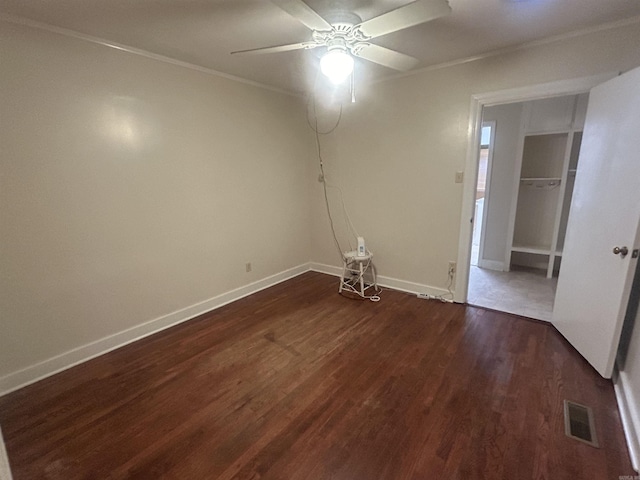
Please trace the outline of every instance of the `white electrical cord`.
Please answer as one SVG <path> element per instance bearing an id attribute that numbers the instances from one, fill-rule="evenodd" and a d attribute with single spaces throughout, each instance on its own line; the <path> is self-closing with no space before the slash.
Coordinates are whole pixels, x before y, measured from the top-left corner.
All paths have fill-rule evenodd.
<path id="1" fill-rule="evenodd" d="M 453 282 L 454 278 L 454 274 L 450 272 L 449 277 L 449 281 L 447 287 L 448 294 L 440 295 L 439 298 L 441 301 L 453 303 L 453 299 L 454 295 L 451 289 Z M 446 296 L 450 296 L 450 299 L 444 298 Z"/>
<path id="2" fill-rule="evenodd" d="M 344 216 L 345 222 L 346 227 L 357 242 L 357 238 L 360 236 L 355 229 L 352 222 L 347 210 L 346 209 L 342 190 L 340 187 L 329 184 L 325 178 L 325 181 L 327 188 L 334 189 L 338 191 L 341 204 Z M 347 240 L 349 244 L 349 251 L 354 250 L 349 240 Z"/>
<path id="3" fill-rule="evenodd" d="M 309 118 L 309 106 L 310 96 L 307 106 L 307 122 L 310 127 L 315 133 L 316 144 L 320 171 L 320 180 L 323 186 L 325 205 L 335 246 L 344 262 L 347 261 L 344 256 L 344 252 L 337 237 L 333 218 L 328 197 L 327 189 L 332 188 L 338 191 L 341 204 L 345 219 L 345 223 L 349 230 L 356 240 L 359 236 L 346 209 L 342 190 L 336 186 L 328 184 L 324 170 L 324 163 L 321 146 L 320 135 L 327 135 L 333 132 L 339 125 L 342 117 L 343 107 L 341 102 L 340 109 L 335 125 L 325 132 L 320 132 L 318 128 L 318 122 L 316 106 L 316 99 L 314 93 L 313 98 L 313 124 Z M 380 300 L 380 295 L 365 296 L 353 286 L 341 279 L 343 287 L 363 298 L 376 302 Z M 369 258 L 367 265 L 363 272 L 369 268 L 372 259 Z M 359 282 L 363 274 L 359 274 L 354 284 Z M 350 241 L 348 241 L 350 251 L 353 250 Z"/>
<path id="4" fill-rule="evenodd" d="M 447 287 L 447 292 L 449 293 L 439 295 L 421 294 L 416 295 L 421 298 L 431 299 L 438 300 L 444 303 L 453 303 L 453 293 L 451 289 L 453 282 L 454 276 L 453 272 L 449 272 L 449 281 Z M 449 296 L 451 298 L 445 298 Z"/>
<path id="5" fill-rule="evenodd" d="M 350 219 L 346 211 L 343 198 L 342 191 L 339 187 L 328 184 L 324 170 L 324 161 L 322 156 L 322 152 L 320 139 L 320 135 L 327 135 L 333 132 L 339 125 L 343 112 L 342 103 L 340 106 L 340 111 L 337 119 L 335 125 L 326 131 L 320 132 L 318 128 L 318 123 L 315 94 L 313 97 L 313 124 L 309 118 L 309 111 L 307 114 L 307 121 L 310 127 L 315 133 L 316 144 L 320 171 L 320 180 L 323 186 L 324 199 L 334 242 L 340 256 L 342 257 L 344 251 L 341 246 L 336 234 L 334 222 L 328 198 L 327 188 L 335 188 L 340 194 L 340 199 L 347 224 L 352 233 L 357 239 L 357 235 Z M 350 250 L 352 250 L 350 242 L 349 243 Z M 308 101 L 307 107 L 310 106 Z"/>
<path id="6" fill-rule="evenodd" d="M 348 281 L 349 282 L 342 281 L 342 288 L 350 292 L 359 296 L 364 299 L 369 299 L 370 301 L 377 302 L 381 300 L 379 294 L 368 296 L 362 294 L 355 286 L 359 284 L 360 281 L 364 274 L 371 265 L 371 257 L 369 257 L 366 265 L 362 269 L 362 273 L 358 273 L 358 275 Z M 375 289 L 376 292 L 380 292 L 383 291 L 376 286 Z M 349 270 L 353 272 L 353 268 Z M 346 259 L 342 261 L 347 261 Z"/>

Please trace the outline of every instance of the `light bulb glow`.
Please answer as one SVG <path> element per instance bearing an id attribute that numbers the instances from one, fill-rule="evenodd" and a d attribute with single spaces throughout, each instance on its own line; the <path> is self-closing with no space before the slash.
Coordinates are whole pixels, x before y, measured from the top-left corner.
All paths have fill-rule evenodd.
<path id="1" fill-rule="evenodd" d="M 342 49 L 333 49 L 326 53 L 321 59 L 320 66 L 322 73 L 328 77 L 332 83 L 336 84 L 336 85 L 341 83 L 353 72 L 354 62 L 352 56 Z"/>

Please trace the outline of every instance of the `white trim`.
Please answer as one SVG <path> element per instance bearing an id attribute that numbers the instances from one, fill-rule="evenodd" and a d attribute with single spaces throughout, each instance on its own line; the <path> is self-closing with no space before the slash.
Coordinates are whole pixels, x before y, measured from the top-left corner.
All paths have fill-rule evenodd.
<path id="1" fill-rule="evenodd" d="M 300 265 L 179 310 L 170 313 L 63 353 L 4 376 L 0 378 L 0 396 L 4 395 L 131 343 L 214 310 L 232 302 L 300 275 L 310 270 L 340 277 L 343 268 L 319 263 L 306 263 Z M 381 286 L 416 294 L 424 293 L 435 296 L 447 294 L 445 289 L 379 275 L 377 283 Z"/>
<path id="2" fill-rule="evenodd" d="M 455 285 L 454 301 L 458 303 L 465 303 L 467 299 L 469 274 L 469 266 L 472 238 L 472 226 L 478 170 L 479 140 L 482 112 L 483 107 L 507 103 L 522 102 L 542 98 L 585 93 L 595 86 L 617 76 L 620 72 L 610 72 L 602 74 L 580 78 L 563 80 L 534 85 L 472 95 L 471 100 L 468 131 L 467 156 L 465 162 L 465 173 L 464 177 L 457 264 L 458 268 Z"/>
<path id="3" fill-rule="evenodd" d="M 495 139 L 497 123 L 494 119 L 491 121 L 483 121 L 481 125 L 480 136 L 482 133 L 482 129 L 486 127 L 490 127 L 490 134 L 485 182 L 485 189 L 482 213 L 482 217 L 480 220 L 480 237 L 478 249 L 478 265 L 480 265 L 484 252 L 485 241 L 488 217 L 488 208 L 490 204 L 491 188 L 491 180 L 493 168 L 493 159 L 495 147 Z M 474 225 L 479 220 L 474 218 Z"/>
<path id="4" fill-rule="evenodd" d="M 309 271 L 309 264 L 307 263 L 292 268 L 187 307 L 148 321 L 130 328 L 68 351 L 0 378 L 0 396 L 6 394 L 116 349 L 173 326 L 189 320 L 247 296 L 282 282 Z"/>
<path id="5" fill-rule="evenodd" d="M 68 29 L 10 14 L 0 13 L 0 21 L 42 30 L 72 38 L 115 49 L 150 59 L 193 70 L 203 73 L 220 77 L 237 82 L 290 96 L 300 97 L 302 94 L 293 92 L 246 79 L 209 68 L 176 59 L 137 48 L 104 39 Z"/>
<path id="6" fill-rule="evenodd" d="M 312 262 L 310 264 L 310 270 L 334 276 L 340 277 L 342 274 L 342 267 Z"/>
<path id="7" fill-rule="evenodd" d="M 478 172 L 478 160 L 480 148 L 480 142 L 482 115 L 482 103 L 474 96 L 471 100 L 468 131 L 468 146 L 463 181 L 463 191 L 457 264 L 454 301 L 464 304 L 467 300 L 473 229 L 473 221 Z"/>
<path id="8" fill-rule="evenodd" d="M 628 382 L 626 373 L 623 371 L 618 373 L 618 377 L 614 383 L 614 388 L 624 431 L 633 468 L 636 472 L 640 472 L 640 399 L 634 399 L 630 390 L 625 386 Z"/>
<path id="9" fill-rule="evenodd" d="M 487 269 L 497 271 L 504 272 L 505 270 L 504 262 L 500 261 L 491 260 L 479 259 L 478 263 L 478 267 L 485 269 Z"/>
<path id="10" fill-rule="evenodd" d="M 436 296 L 447 295 L 448 291 L 445 289 L 409 281 L 397 279 L 392 277 L 377 275 L 377 282 L 379 286 L 414 294 L 427 294 L 431 296 Z M 310 270 L 335 276 L 340 277 L 343 271 L 342 267 L 312 262 L 310 265 Z"/>
<path id="11" fill-rule="evenodd" d="M 491 92 L 487 92 L 473 95 L 473 98 L 479 101 L 482 106 L 490 106 L 508 103 L 521 102 L 546 98 L 569 95 L 575 95 L 588 92 L 592 88 L 619 75 L 621 73 L 616 71 L 578 78 L 561 80 Z"/>
<path id="12" fill-rule="evenodd" d="M 447 68 L 493 57 L 535 47 L 549 44 L 598 32 L 619 28 L 638 23 L 640 23 L 640 15 L 625 19 L 606 23 L 599 25 L 540 39 L 514 46 L 494 50 L 477 55 L 453 60 L 432 65 L 406 72 L 399 73 L 375 80 L 370 83 L 374 84 L 390 81 L 431 71 Z"/>

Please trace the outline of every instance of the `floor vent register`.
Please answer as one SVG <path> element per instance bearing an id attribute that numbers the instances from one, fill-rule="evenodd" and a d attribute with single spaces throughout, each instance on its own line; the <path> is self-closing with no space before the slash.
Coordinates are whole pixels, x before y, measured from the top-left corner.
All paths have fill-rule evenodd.
<path id="1" fill-rule="evenodd" d="M 564 408 L 565 434 L 569 437 L 588 444 L 594 447 L 598 448 L 599 446 L 596 434 L 592 409 L 590 407 L 566 400 L 564 400 Z"/>

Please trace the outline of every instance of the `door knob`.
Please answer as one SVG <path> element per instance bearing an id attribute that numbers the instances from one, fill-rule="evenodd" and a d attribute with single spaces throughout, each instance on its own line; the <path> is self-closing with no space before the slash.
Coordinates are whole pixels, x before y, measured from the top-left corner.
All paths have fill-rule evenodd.
<path id="1" fill-rule="evenodd" d="M 617 246 L 613 248 L 613 253 L 617 255 L 619 254 L 621 257 L 625 257 L 628 253 L 628 248 L 625 246 L 621 247 L 617 247 Z"/>

